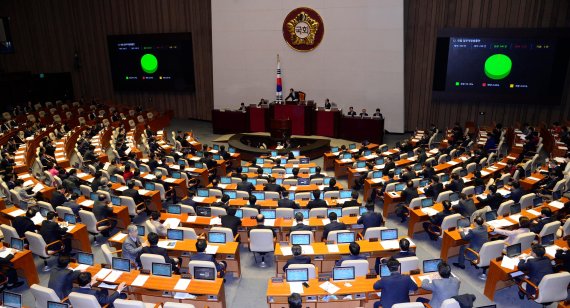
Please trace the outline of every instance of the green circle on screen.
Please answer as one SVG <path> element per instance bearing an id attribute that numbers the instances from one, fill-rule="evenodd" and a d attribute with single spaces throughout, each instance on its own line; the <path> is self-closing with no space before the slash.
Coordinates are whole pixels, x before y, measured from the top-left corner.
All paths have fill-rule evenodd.
<path id="1" fill-rule="evenodd" d="M 155 73 L 158 67 L 158 63 L 157 59 L 154 55 L 150 54 L 146 54 L 142 56 L 141 61 L 141 66 L 144 72 L 150 74 Z"/>
<path id="2" fill-rule="evenodd" d="M 488 58 L 485 62 L 484 69 L 485 75 L 491 79 L 498 80 L 502 79 L 506 77 L 510 74 L 512 67 L 512 63 L 511 59 L 507 56 L 503 54 L 494 54 Z"/>

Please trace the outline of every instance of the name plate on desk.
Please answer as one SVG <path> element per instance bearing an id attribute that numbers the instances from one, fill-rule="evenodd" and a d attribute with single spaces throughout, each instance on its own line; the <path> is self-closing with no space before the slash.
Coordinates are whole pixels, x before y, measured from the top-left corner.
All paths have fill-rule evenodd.
<path id="1" fill-rule="evenodd" d="M 271 279 L 272 283 L 283 283 L 284 279 L 281 277 L 272 277 Z"/>

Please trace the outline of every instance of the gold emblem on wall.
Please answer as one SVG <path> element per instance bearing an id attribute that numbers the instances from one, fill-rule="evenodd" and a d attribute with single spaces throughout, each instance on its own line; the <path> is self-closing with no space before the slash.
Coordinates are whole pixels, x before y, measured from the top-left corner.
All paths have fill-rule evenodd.
<path id="1" fill-rule="evenodd" d="M 305 7 L 301 7 L 295 9 L 288 14 L 283 23 L 283 35 L 286 42 L 294 49 L 300 51 L 308 51 L 312 50 L 318 46 L 322 40 L 324 33 L 324 25 L 321 17 L 317 12 L 310 8 Z"/>

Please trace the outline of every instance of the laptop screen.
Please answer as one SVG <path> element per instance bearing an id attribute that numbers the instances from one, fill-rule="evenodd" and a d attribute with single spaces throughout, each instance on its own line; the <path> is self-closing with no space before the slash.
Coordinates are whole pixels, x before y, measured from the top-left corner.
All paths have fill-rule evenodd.
<path id="1" fill-rule="evenodd" d="M 485 219 L 488 223 L 488 221 L 492 221 L 497 219 L 497 211 L 489 211 L 485 213 Z"/>
<path id="2" fill-rule="evenodd" d="M 65 303 L 56 302 L 52 301 L 48 301 L 47 304 L 47 308 L 68 308 L 70 307 L 69 304 Z"/>
<path id="3" fill-rule="evenodd" d="M 334 152 L 332 153 L 337 152 L 339 151 L 339 148 L 337 147 L 331 147 L 331 152 Z"/>
<path id="4" fill-rule="evenodd" d="M 110 181 L 116 183 L 117 181 L 117 176 L 116 175 L 112 175 L 111 177 L 110 175 Z"/>
<path id="5" fill-rule="evenodd" d="M 342 159 L 350 159 L 352 158 L 352 154 L 348 153 L 346 153 L 342 155 Z"/>
<path id="6" fill-rule="evenodd" d="M 212 157 L 213 160 L 220 160 L 222 159 L 221 155 L 217 154 L 214 154 Z"/>
<path id="7" fill-rule="evenodd" d="M 394 169 L 394 173 L 397 177 L 398 176 L 402 173 L 402 168 L 396 168 Z"/>
<path id="8" fill-rule="evenodd" d="M 359 168 L 365 168 L 366 166 L 366 162 L 364 161 L 360 161 L 356 163 L 356 167 Z"/>
<path id="9" fill-rule="evenodd" d="M 289 269 L 286 269 L 286 278 L 288 282 L 305 282 L 309 280 L 308 275 L 308 269 L 306 268 L 292 269 L 287 268 Z"/>
<path id="10" fill-rule="evenodd" d="M 21 308 L 22 306 L 22 302 L 21 295 L 19 294 L 14 293 L 6 291 L 4 291 L 3 294 L 3 305 L 4 307 L 17 308 Z"/>
<path id="11" fill-rule="evenodd" d="M 342 199 L 351 199 L 351 197 L 352 191 L 350 190 L 341 190 L 339 193 L 339 198 Z"/>
<path id="12" fill-rule="evenodd" d="M 307 209 L 294 209 L 294 215 L 298 213 L 298 212 L 302 213 L 304 218 L 308 218 L 309 216 L 309 211 L 311 210 Z"/>
<path id="13" fill-rule="evenodd" d="M 382 277 L 386 277 L 391 275 L 391 273 L 389 269 L 387 264 L 382 264 L 380 270 L 380 276 Z M 400 268 L 399 267 L 398 272 L 400 272 Z"/>
<path id="14" fill-rule="evenodd" d="M 385 230 L 381 230 L 381 241 L 390 240 L 394 240 L 398 239 L 398 230 L 396 229 L 383 229 Z"/>
<path id="15" fill-rule="evenodd" d="M 553 233 L 551 234 L 545 235 L 542 237 L 541 238 L 541 245 L 544 246 L 549 246 L 554 244 L 554 239 L 555 239 L 554 235 L 556 235 Z"/>
<path id="16" fill-rule="evenodd" d="M 260 201 L 261 200 L 265 200 L 265 192 L 261 191 L 254 191 L 253 190 L 252 195 L 256 197 L 256 200 Z"/>
<path id="17" fill-rule="evenodd" d="M 255 163 L 255 164 L 260 166 L 264 164 L 264 159 L 262 158 L 256 158 Z"/>
<path id="18" fill-rule="evenodd" d="M 94 201 L 97 201 L 98 199 L 98 194 L 95 192 L 91 192 L 90 195 L 90 199 Z"/>
<path id="19" fill-rule="evenodd" d="M 310 179 L 308 178 L 298 178 L 298 185 L 300 186 L 304 186 L 309 185 L 310 181 Z"/>
<path id="20" fill-rule="evenodd" d="M 266 219 L 276 219 L 276 210 L 272 209 L 261 209 L 260 212 L 264 217 Z"/>
<path id="21" fill-rule="evenodd" d="M 197 216 L 200 216 L 211 217 L 211 208 L 208 206 L 197 206 L 196 208 L 196 212 Z"/>
<path id="22" fill-rule="evenodd" d="M 257 186 L 257 179 L 253 178 L 248 178 L 247 181 L 248 182 L 255 186 L 256 184 Z"/>
<path id="23" fill-rule="evenodd" d="M 512 205 L 511 204 L 510 211 L 510 215 L 512 215 L 517 214 L 521 212 L 521 205 L 520 203 L 516 203 Z"/>
<path id="24" fill-rule="evenodd" d="M 23 251 L 24 247 L 24 241 L 25 240 L 13 237 L 12 236 L 10 244 L 11 248 L 18 249 L 16 250 Z"/>
<path id="25" fill-rule="evenodd" d="M 485 187 L 481 185 L 482 186 L 476 186 L 475 189 L 475 194 L 479 195 L 483 193 L 485 188 Z"/>
<path id="26" fill-rule="evenodd" d="M 352 232 L 340 232 L 338 233 L 337 234 L 337 243 L 340 244 L 347 243 L 351 243 L 355 241 L 355 234 Z"/>
<path id="27" fill-rule="evenodd" d="M 310 173 L 316 173 L 316 167 L 310 167 L 309 170 Z"/>
<path id="28" fill-rule="evenodd" d="M 155 190 L 155 184 L 151 182 L 146 182 L 145 185 L 145 189 L 148 190 Z"/>
<path id="29" fill-rule="evenodd" d="M 224 191 L 224 194 L 228 195 L 230 199 L 236 199 L 237 197 L 237 192 L 235 191 Z"/>
<path id="30" fill-rule="evenodd" d="M 179 159 L 178 161 L 178 165 L 183 166 L 187 165 L 186 164 L 185 160 L 183 159 Z"/>
<path id="31" fill-rule="evenodd" d="M 323 180 L 323 184 L 325 185 L 329 185 L 331 178 L 332 177 L 324 177 Z"/>
<path id="32" fill-rule="evenodd" d="M 506 255 L 509 257 L 515 257 L 521 254 L 521 243 L 517 243 L 506 247 Z"/>
<path id="33" fill-rule="evenodd" d="M 294 157 L 296 157 L 300 156 L 300 152 L 299 150 L 295 150 L 290 152 L 292 153 Z"/>
<path id="34" fill-rule="evenodd" d="M 168 229 L 167 232 L 167 238 L 170 240 L 183 240 L 183 230 L 177 229 Z"/>
<path id="35" fill-rule="evenodd" d="M 218 151 L 220 149 L 219 145 L 215 144 L 214 143 L 213 148 L 214 150 Z"/>
<path id="36" fill-rule="evenodd" d="M 235 153 L 236 149 L 235 151 L 235 148 L 230 147 L 229 149 L 228 147 L 228 152 L 232 154 Z"/>
<path id="37" fill-rule="evenodd" d="M 445 182 L 449 181 L 449 177 L 450 178 L 448 174 L 445 174 L 441 175 L 441 182 Z"/>
<path id="38" fill-rule="evenodd" d="M 310 245 L 310 235 L 308 234 L 292 234 L 291 237 L 291 244 L 296 245 Z"/>
<path id="39" fill-rule="evenodd" d="M 539 196 L 538 197 L 534 197 L 533 200 L 533 206 L 535 207 L 540 206 L 543 202 L 543 198 Z"/>
<path id="40" fill-rule="evenodd" d="M 336 213 L 337 217 L 342 217 L 342 209 L 340 208 L 328 208 L 327 211 L 327 218 L 329 214 L 330 216 L 330 213 Z"/>
<path id="41" fill-rule="evenodd" d="M 222 243 L 220 244 L 226 243 L 226 234 L 222 232 L 209 232 L 208 235 L 208 242 L 213 243 Z"/>
<path id="42" fill-rule="evenodd" d="M 94 264 L 94 258 L 93 254 L 89 253 L 79 252 L 77 254 L 77 261 L 79 264 L 83 264 L 91 266 L 95 265 Z"/>
<path id="43" fill-rule="evenodd" d="M 422 165 L 418 163 L 419 164 L 416 164 L 413 166 L 413 170 L 416 171 L 420 171 L 422 169 Z"/>
<path id="44" fill-rule="evenodd" d="M 138 236 L 145 236 L 145 227 L 140 225 L 137 225 Z"/>
<path id="45" fill-rule="evenodd" d="M 223 184 L 231 184 L 231 177 L 221 177 L 220 179 L 220 183 Z"/>
<path id="46" fill-rule="evenodd" d="M 406 183 L 398 183 L 397 185 L 396 183 L 395 190 L 396 192 L 397 190 L 397 192 L 405 190 L 406 186 Z"/>
<path id="47" fill-rule="evenodd" d="M 181 177 L 181 173 L 177 171 L 173 171 L 172 174 L 172 178 L 176 179 L 180 179 Z"/>
<path id="48" fill-rule="evenodd" d="M 359 206 L 359 214 L 361 217 L 364 213 L 368 212 L 367 211 L 366 207 L 361 206 L 360 208 Z"/>
<path id="49" fill-rule="evenodd" d="M 421 206 L 424 207 L 429 207 L 433 206 L 433 199 L 431 198 L 425 198 L 421 200 Z"/>
<path id="50" fill-rule="evenodd" d="M 126 272 L 130 272 L 130 260 L 128 259 L 113 257 L 112 260 L 112 269 Z"/>
<path id="51" fill-rule="evenodd" d="M 271 175 L 272 173 L 272 168 L 268 167 L 267 168 L 263 168 L 263 173 L 266 174 Z"/>
<path id="52" fill-rule="evenodd" d="M 270 155 L 272 156 L 270 157 L 277 157 L 278 155 L 278 151 L 276 151 L 272 150 Z"/>
<path id="53" fill-rule="evenodd" d="M 384 163 L 384 158 L 379 158 L 375 160 L 375 164 L 378 165 L 383 165 Z"/>
<path id="54" fill-rule="evenodd" d="M 375 171 L 372 173 L 372 177 L 376 179 L 377 178 L 382 178 L 383 174 L 382 171 Z"/>
<path id="55" fill-rule="evenodd" d="M 168 263 L 154 263 L 153 261 L 152 266 L 152 275 L 162 276 L 167 277 L 171 277 L 172 273 L 172 264 Z"/>
<path id="56" fill-rule="evenodd" d="M 310 159 L 308 158 L 301 158 L 299 160 L 301 165 L 302 164 L 308 164 L 310 163 Z"/>
<path id="57" fill-rule="evenodd" d="M 428 185 L 429 183 L 429 179 L 424 179 L 420 180 L 419 186 L 422 187 L 424 187 Z"/>
<path id="58" fill-rule="evenodd" d="M 122 204 L 121 203 L 120 197 L 114 196 L 111 197 L 112 204 L 117 206 Z"/>
<path id="59" fill-rule="evenodd" d="M 76 219 L 75 215 L 69 213 L 65 213 L 64 216 L 64 221 L 65 221 L 70 224 L 76 224 Z"/>
<path id="60" fill-rule="evenodd" d="M 443 261 L 440 259 L 434 259 L 430 260 L 424 260 L 423 263 L 423 273 L 425 273 L 438 272 L 438 268 L 439 264 Z"/>
<path id="61" fill-rule="evenodd" d="M 195 168 L 200 169 L 204 169 L 204 165 L 205 167 L 204 163 L 200 162 L 196 162 L 194 165 Z"/>
<path id="62" fill-rule="evenodd" d="M 203 280 L 212 280 L 212 281 L 216 279 L 215 269 L 213 268 L 207 267 L 203 267 L 195 266 L 194 269 L 193 277 L 194 279 Z"/>
<path id="63" fill-rule="evenodd" d="M 355 278 L 355 267 L 353 266 L 348 266 L 344 267 L 334 267 L 333 270 L 333 280 L 354 280 Z"/>
<path id="64" fill-rule="evenodd" d="M 349 149 L 356 149 L 356 144 L 352 143 L 354 144 L 349 144 Z"/>
<path id="65" fill-rule="evenodd" d="M 48 216 L 46 215 L 51 211 L 47 208 L 43 207 L 39 207 L 39 211 L 41 216 L 44 217 Z"/>
<path id="66" fill-rule="evenodd" d="M 167 208 L 167 212 L 171 214 L 181 214 L 181 206 L 178 204 L 169 204 Z"/>
<path id="67" fill-rule="evenodd" d="M 209 192 L 208 189 L 198 189 L 197 192 L 197 196 L 200 197 L 207 197 L 209 196 Z"/>
<path id="68" fill-rule="evenodd" d="M 282 185 L 283 183 L 283 178 L 277 178 L 276 181 L 277 186 L 278 185 Z"/>
<path id="69" fill-rule="evenodd" d="M 501 180 L 499 180 L 495 182 L 496 187 L 499 188 L 503 188 L 504 186 L 504 182 Z"/>
<path id="70" fill-rule="evenodd" d="M 469 227 L 471 223 L 469 218 L 462 218 L 457 221 L 457 227 L 465 228 Z"/>
<path id="71" fill-rule="evenodd" d="M 467 176 L 468 173 L 466 169 L 461 169 L 459 173 L 460 176 L 463 177 Z"/>
<path id="72" fill-rule="evenodd" d="M 287 167 L 285 168 L 286 174 L 292 174 L 293 172 L 293 167 Z"/>

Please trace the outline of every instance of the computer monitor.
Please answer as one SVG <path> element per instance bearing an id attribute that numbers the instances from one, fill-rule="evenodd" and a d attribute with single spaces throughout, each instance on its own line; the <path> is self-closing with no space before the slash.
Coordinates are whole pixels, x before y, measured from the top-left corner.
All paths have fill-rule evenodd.
<path id="1" fill-rule="evenodd" d="M 386 277 L 391 275 L 391 271 L 389 269 L 387 264 L 382 264 L 380 268 L 380 277 Z M 400 272 L 400 268 L 398 268 L 398 272 Z"/>
<path id="2" fill-rule="evenodd" d="M 230 154 L 234 154 L 236 152 L 235 148 L 231 147 L 229 149 L 228 147 L 228 151 Z"/>
<path id="3" fill-rule="evenodd" d="M 261 201 L 261 200 L 265 200 L 265 192 L 263 191 L 253 191 L 251 194 L 256 197 L 256 200 Z"/>
<path id="4" fill-rule="evenodd" d="M 431 198 L 423 198 L 425 199 L 421 199 L 421 206 L 422 208 L 429 207 L 433 206 L 433 199 Z"/>
<path id="5" fill-rule="evenodd" d="M 242 167 L 242 173 L 248 173 L 249 171 L 249 167 Z"/>
<path id="6" fill-rule="evenodd" d="M 90 199 L 94 201 L 97 201 L 98 199 L 98 194 L 95 192 L 91 192 L 90 195 Z"/>
<path id="7" fill-rule="evenodd" d="M 336 213 L 337 217 L 342 217 L 342 208 L 328 208 L 327 211 L 327 218 L 332 212 Z"/>
<path id="8" fill-rule="evenodd" d="M 118 182 L 117 177 L 116 175 L 112 175 L 111 177 L 110 175 L 110 181 L 114 183 Z"/>
<path id="9" fill-rule="evenodd" d="M 130 261 L 129 259 L 114 257 L 112 257 L 112 269 L 115 270 L 126 272 L 130 272 L 131 267 L 130 266 Z"/>
<path id="10" fill-rule="evenodd" d="M 77 255 L 77 261 L 79 264 L 83 264 L 91 266 L 95 265 L 94 264 L 94 256 L 92 253 L 78 252 Z"/>
<path id="11" fill-rule="evenodd" d="M 413 165 L 413 170 L 416 171 L 416 172 L 421 170 L 422 169 L 422 165 L 419 163 Z"/>
<path id="12" fill-rule="evenodd" d="M 420 179 L 419 185 L 420 187 L 424 187 L 429 185 L 429 179 L 422 179 L 421 181 Z"/>
<path id="13" fill-rule="evenodd" d="M 354 232 L 341 232 L 337 233 L 337 244 L 350 243 L 354 242 L 355 240 L 355 236 Z"/>
<path id="14" fill-rule="evenodd" d="M 381 178 L 382 178 L 383 174 L 383 172 L 381 171 L 374 171 L 372 174 L 372 178 L 376 179 Z"/>
<path id="15" fill-rule="evenodd" d="M 533 207 L 536 207 L 542 205 L 543 201 L 543 198 L 539 196 L 533 198 Z"/>
<path id="16" fill-rule="evenodd" d="M 197 189 L 197 196 L 200 197 L 208 197 L 209 195 L 209 190 L 204 188 L 201 188 Z"/>
<path id="17" fill-rule="evenodd" d="M 361 216 L 368 211 L 366 208 L 367 207 L 362 206 L 360 207 L 359 208 L 359 215 Z"/>
<path id="18" fill-rule="evenodd" d="M 264 163 L 264 159 L 262 158 L 256 158 L 255 160 L 255 164 L 259 166 L 263 165 Z"/>
<path id="19" fill-rule="evenodd" d="M 261 209 L 260 212 L 264 217 L 266 219 L 276 219 L 276 210 L 274 209 Z"/>
<path id="20" fill-rule="evenodd" d="M 10 243 L 10 247 L 17 250 L 22 251 L 24 250 L 24 240 L 19 238 L 12 237 Z"/>
<path id="21" fill-rule="evenodd" d="M 272 173 L 272 168 L 270 167 L 267 167 L 263 168 L 263 174 L 266 174 L 271 175 Z"/>
<path id="22" fill-rule="evenodd" d="M 145 189 L 148 190 L 155 190 L 155 184 L 151 182 L 146 182 L 145 185 Z"/>
<path id="23" fill-rule="evenodd" d="M 72 193 L 79 195 L 77 196 L 81 195 L 81 190 L 78 188 L 73 188 Z"/>
<path id="24" fill-rule="evenodd" d="M 444 174 L 442 175 L 441 176 L 441 182 L 445 182 L 449 181 L 450 176 L 448 174 Z"/>
<path id="25" fill-rule="evenodd" d="M 498 215 L 497 216 L 497 211 L 489 211 L 485 213 L 485 221 L 491 221 L 496 220 Z"/>
<path id="26" fill-rule="evenodd" d="M 295 200 L 295 193 L 293 192 L 289 192 L 289 199 L 291 200 Z"/>
<path id="27" fill-rule="evenodd" d="M 184 159 L 179 159 L 178 161 L 178 165 L 183 166 L 185 166 L 186 163 Z"/>
<path id="28" fill-rule="evenodd" d="M 481 171 L 483 168 L 483 166 L 479 164 L 477 164 L 476 167 L 476 171 Z"/>
<path id="29" fill-rule="evenodd" d="M 204 155 L 203 151 L 198 151 L 194 154 L 199 157 L 204 157 Z"/>
<path id="30" fill-rule="evenodd" d="M 296 245 L 310 245 L 310 234 L 293 234 L 290 236 L 291 242 L 291 244 Z"/>
<path id="31" fill-rule="evenodd" d="M 278 151 L 272 150 L 270 153 L 271 157 L 277 157 L 278 155 Z"/>
<path id="32" fill-rule="evenodd" d="M 506 255 L 511 258 L 515 257 L 521 254 L 522 251 L 521 250 L 522 248 L 521 243 L 517 243 L 506 247 Z"/>
<path id="33" fill-rule="evenodd" d="M 222 159 L 221 155 L 217 154 L 213 154 L 215 155 L 212 155 L 212 159 L 215 160 L 222 160 Z"/>
<path id="34" fill-rule="evenodd" d="M 365 168 L 366 166 L 366 162 L 364 161 L 358 161 L 356 164 L 356 168 Z"/>
<path id="35" fill-rule="evenodd" d="M 323 184 L 325 185 L 329 185 L 330 181 L 332 178 L 330 177 L 324 177 L 323 180 Z"/>
<path id="36" fill-rule="evenodd" d="M 224 191 L 224 194 L 228 195 L 230 199 L 236 199 L 237 197 L 237 192 L 235 191 Z"/>
<path id="37" fill-rule="evenodd" d="M 459 200 L 459 194 L 455 192 L 451 194 L 450 193 L 449 199 L 450 197 L 450 202 L 454 202 Z"/>
<path id="38" fill-rule="evenodd" d="M 195 266 L 194 269 L 193 274 L 193 278 L 198 280 L 202 280 L 215 281 L 216 277 L 216 272 L 215 268 L 209 267 L 205 267 Z"/>
<path id="39" fill-rule="evenodd" d="M 485 188 L 486 187 L 482 185 L 480 186 L 476 186 L 475 189 L 475 194 L 478 195 L 482 194 L 484 192 Z"/>
<path id="40" fill-rule="evenodd" d="M 552 234 L 549 234 L 542 236 L 540 240 L 541 240 L 541 245 L 544 246 L 549 246 L 554 244 L 555 237 L 555 233 L 550 233 Z"/>
<path id="41" fill-rule="evenodd" d="M 345 280 L 354 280 L 355 278 L 355 267 L 353 266 L 343 266 L 339 267 L 335 267 L 334 266 L 332 275 L 334 281 Z"/>
<path id="42" fill-rule="evenodd" d="M 339 147 L 331 147 L 331 152 L 333 152 L 334 153 L 339 151 Z"/>
<path id="43" fill-rule="evenodd" d="M 294 157 L 299 157 L 300 155 L 300 151 L 298 150 L 294 150 L 290 152 L 292 153 Z"/>
<path id="44" fill-rule="evenodd" d="M 278 185 L 282 185 L 283 183 L 283 178 L 277 178 L 276 181 L 277 186 Z"/>
<path id="45" fill-rule="evenodd" d="M 47 304 L 47 308 L 68 308 L 71 306 L 67 303 L 63 303 L 51 301 L 48 301 Z"/>
<path id="46" fill-rule="evenodd" d="M 240 218 L 238 219 L 242 219 L 243 217 L 243 210 L 241 209 L 236 209 L 235 217 Z"/>
<path id="47" fill-rule="evenodd" d="M 352 191 L 350 190 L 341 190 L 339 193 L 339 198 L 342 199 L 348 199 L 352 198 Z"/>
<path id="48" fill-rule="evenodd" d="M 205 167 L 204 163 L 200 162 L 195 162 L 194 167 L 198 169 L 204 169 L 204 165 Z M 242 170 L 243 172 L 243 169 Z"/>
<path id="49" fill-rule="evenodd" d="M 457 227 L 460 228 L 465 228 L 470 227 L 470 225 L 471 223 L 469 218 L 460 218 L 457 222 Z"/>
<path id="50" fill-rule="evenodd" d="M 498 188 L 503 188 L 504 186 L 504 182 L 502 180 L 498 180 L 495 182 L 495 186 Z"/>
<path id="51" fill-rule="evenodd" d="M 385 152 L 389 150 L 389 148 L 387 145 L 385 146 L 380 147 L 380 151 L 383 152 Z"/>
<path id="52" fill-rule="evenodd" d="M 306 219 L 309 218 L 309 212 L 310 210 L 305 208 L 303 209 L 294 209 L 294 215 L 298 213 L 298 212 L 302 213 L 304 218 Z"/>
<path id="53" fill-rule="evenodd" d="M 429 260 L 424 260 L 423 263 L 423 273 L 425 273 L 438 272 L 438 268 L 439 264 L 443 261 L 440 259 L 433 259 Z"/>
<path id="54" fill-rule="evenodd" d="M 39 207 L 39 211 L 41 216 L 44 217 L 48 216 L 46 215 L 51 211 L 47 208 L 43 207 Z"/>
<path id="55" fill-rule="evenodd" d="M 209 232 L 208 235 L 208 242 L 212 243 L 225 244 L 226 242 L 226 234 L 222 232 Z"/>
<path id="56" fill-rule="evenodd" d="M 308 178 L 298 178 L 297 181 L 299 186 L 305 186 L 310 184 L 310 179 Z"/>
<path id="57" fill-rule="evenodd" d="M 512 205 L 511 204 L 510 211 L 510 215 L 512 215 L 517 214 L 521 212 L 521 205 L 520 203 L 516 203 Z"/>
<path id="58" fill-rule="evenodd" d="M 285 170 L 286 174 L 292 174 L 293 172 L 293 167 L 286 167 Z"/>
<path id="59" fill-rule="evenodd" d="M 352 154 L 348 153 L 344 153 L 342 156 L 342 159 L 350 159 L 352 158 Z"/>
<path id="60" fill-rule="evenodd" d="M 72 224 L 73 225 L 77 223 L 77 222 L 76 218 L 74 214 L 66 213 L 64 215 L 64 222 L 65 220 L 68 224 Z"/>
<path id="61" fill-rule="evenodd" d="M 256 184 L 257 186 L 257 179 L 253 178 L 248 178 L 247 181 L 248 182 L 255 186 Z"/>
<path id="62" fill-rule="evenodd" d="M 406 186 L 406 183 L 398 183 L 397 185 L 396 183 L 395 190 L 395 191 L 399 192 L 405 190 Z"/>
<path id="63" fill-rule="evenodd" d="M 286 278 L 287 282 L 305 282 L 309 280 L 308 272 L 308 268 L 297 268 L 295 269 L 290 268 L 286 269 Z"/>
<path id="64" fill-rule="evenodd" d="M 316 167 L 310 167 L 309 169 L 309 173 L 313 174 L 316 173 Z"/>
<path id="65" fill-rule="evenodd" d="M 559 200 L 561 198 L 562 192 L 563 191 L 557 190 L 559 191 L 554 191 L 552 194 L 552 200 Z"/>
<path id="66" fill-rule="evenodd" d="M 385 229 L 381 230 L 381 241 L 392 240 L 397 240 L 398 238 L 398 230 L 396 229 Z"/>
<path id="67" fill-rule="evenodd" d="M 181 172 L 177 171 L 173 171 L 172 174 L 172 178 L 177 179 L 181 179 Z"/>
<path id="68" fill-rule="evenodd" d="M 231 184 L 231 177 L 223 176 L 225 177 L 221 177 L 220 179 L 220 183 L 223 184 Z"/>
<path id="69" fill-rule="evenodd" d="M 157 263 L 153 262 L 152 265 L 152 269 L 151 271 L 152 275 L 168 277 L 172 277 L 172 264 L 168 263 Z"/>
<path id="70" fill-rule="evenodd" d="M 384 158 L 379 158 L 375 160 L 375 165 L 383 165 L 384 163 Z"/>
<path id="71" fill-rule="evenodd" d="M 5 291 L 4 290 L 2 297 L 3 306 L 5 307 L 14 308 L 21 308 L 22 306 L 22 300 L 21 295 L 16 293 Z"/>
<path id="72" fill-rule="evenodd" d="M 462 169 L 459 171 L 459 175 L 462 177 L 464 177 L 468 175 L 468 173 L 466 169 Z"/>
<path id="73" fill-rule="evenodd" d="M 112 204 L 116 206 L 117 206 L 121 205 L 121 201 L 120 197 L 116 196 L 112 196 L 111 199 Z"/>
<path id="74" fill-rule="evenodd" d="M 310 159 L 308 158 L 300 158 L 299 160 L 300 164 L 308 164 L 310 163 Z"/>
<path id="75" fill-rule="evenodd" d="M 533 172 L 529 169 L 530 170 L 526 170 L 525 173 L 525 177 L 530 177 L 532 173 Z"/>
<path id="76" fill-rule="evenodd" d="M 354 144 L 349 144 L 349 149 L 352 149 L 350 150 L 355 149 L 356 149 L 356 144 L 352 143 Z"/>
<path id="77" fill-rule="evenodd" d="M 372 154 L 372 151 L 370 150 L 364 150 L 362 155 L 364 156 L 368 156 Z"/>
<path id="78" fill-rule="evenodd" d="M 170 240 L 183 240 L 184 236 L 183 235 L 183 230 L 177 229 L 168 229 L 167 232 L 167 238 Z"/>
<path id="79" fill-rule="evenodd" d="M 167 208 L 167 212 L 170 214 L 181 214 L 181 205 L 177 204 L 169 204 Z"/>
<path id="80" fill-rule="evenodd" d="M 280 160 L 280 164 L 282 164 L 282 165 L 287 163 L 287 158 L 281 158 Z"/>
<path id="81" fill-rule="evenodd" d="M 213 146 L 213 150 L 219 151 L 220 149 L 219 145 L 215 144 Z"/>
<path id="82" fill-rule="evenodd" d="M 145 236 L 145 227 L 141 225 L 137 225 L 138 236 L 142 236 L 141 237 Z"/>
<path id="83" fill-rule="evenodd" d="M 397 177 L 398 176 L 402 173 L 402 168 L 396 168 L 394 169 L 394 173 Z"/>

